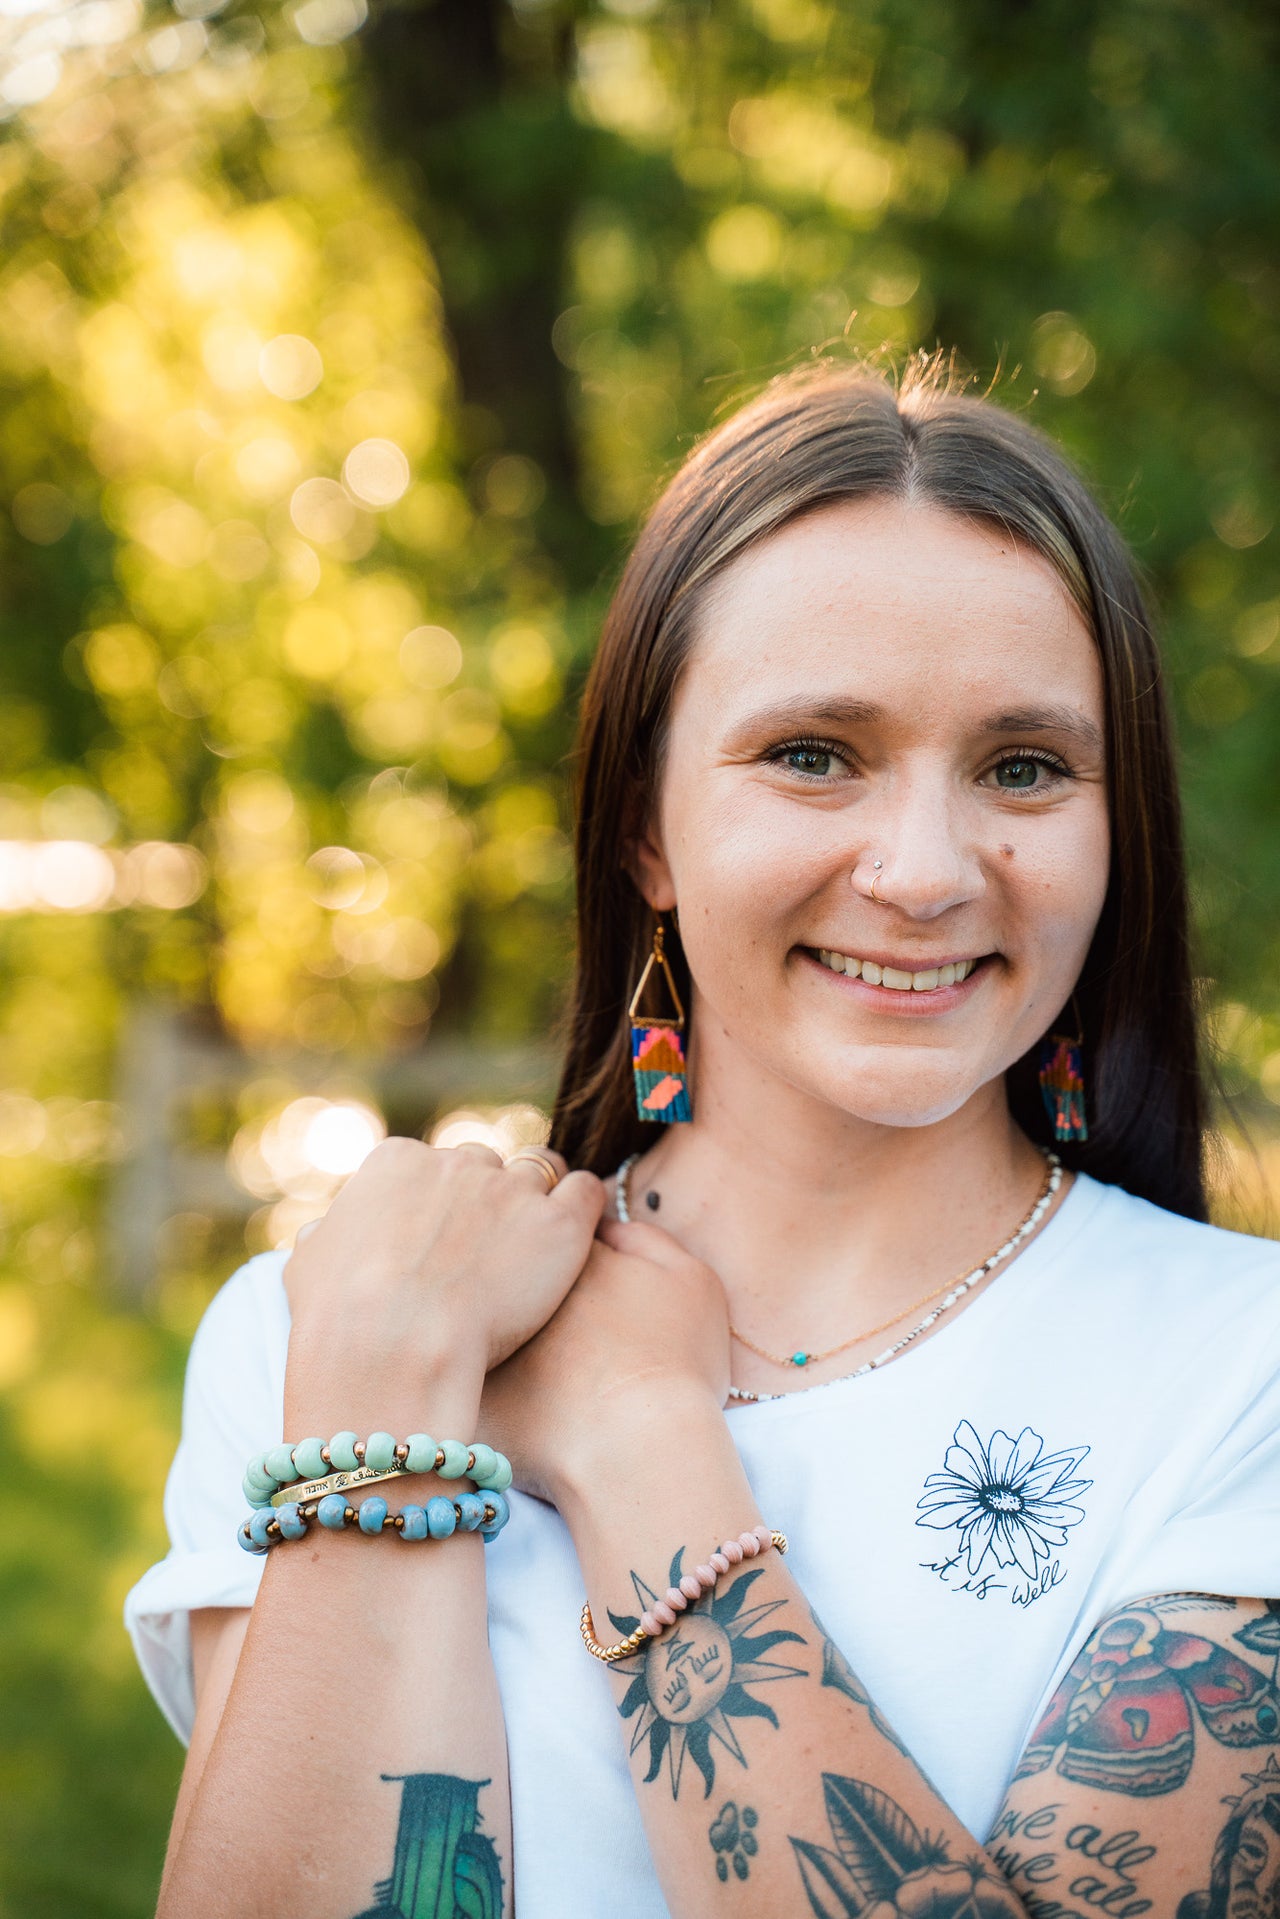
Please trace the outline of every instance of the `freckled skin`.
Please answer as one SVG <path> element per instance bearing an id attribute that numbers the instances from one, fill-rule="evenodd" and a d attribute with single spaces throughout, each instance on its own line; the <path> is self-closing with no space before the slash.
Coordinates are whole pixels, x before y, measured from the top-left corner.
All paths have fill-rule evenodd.
<path id="1" fill-rule="evenodd" d="M 750 1088 L 754 1100 L 816 1100 L 876 1124 L 931 1124 L 994 1092 L 1000 1074 L 1049 1028 L 1073 989 L 1106 893 L 1109 839 L 1103 751 L 1066 729 L 987 728 L 993 716 L 1055 707 L 1103 732 L 1102 669 L 1087 626 L 1049 563 L 1030 550 L 931 505 L 844 501 L 791 524 L 736 559 L 709 597 L 676 697 L 657 812 L 633 857 L 638 879 L 655 907 L 679 906 L 682 937 L 696 983 L 693 1027 L 703 1084 Z M 922 969 L 959 957 L 995 955 L 962 1005 L 933 1018 L 892 1018 L 865 1002 L 870 990 L 823 975 L 803 949 L 820 945 Z M 992 763 L 1020 748 L 1065 759 L 1072 778 L 1040 770 L 1031 791 L 1000 786 Z M 826 779 L 807 778 L 768 752 L 799 735 L 839 748 Z M 830 707 L 834 701 L 872 703 L 878 718 L 757 725 L 765 710 Z M 866 899 L 873 858 L 883 859 L 876 901 Z"/>

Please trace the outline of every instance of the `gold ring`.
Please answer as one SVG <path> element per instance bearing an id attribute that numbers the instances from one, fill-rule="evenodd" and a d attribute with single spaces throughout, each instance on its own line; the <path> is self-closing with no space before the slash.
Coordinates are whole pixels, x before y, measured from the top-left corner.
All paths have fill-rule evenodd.
<path id="1" fill-rule="evenodd" d="M 877 903 L 882 903 L 876 893 L 876 887 L 881 876 L 881 871 L 883 864 L 882 860 L 877 859 L 874 863 L 875 870 L 869 888 L 868 897 Z"/>
<path id="2" fill-rule="evenodd" d="M 535 1164 L 543 1174 L 547 1182 L 546 1189 L 548 1193 L 558 1184 L 562 1176 L 554 1164 L 547 1156 L 533 1148 L 524 1148 L 512 1155 L 505 1163 L 509 1166 L 522 1160 Z"/>

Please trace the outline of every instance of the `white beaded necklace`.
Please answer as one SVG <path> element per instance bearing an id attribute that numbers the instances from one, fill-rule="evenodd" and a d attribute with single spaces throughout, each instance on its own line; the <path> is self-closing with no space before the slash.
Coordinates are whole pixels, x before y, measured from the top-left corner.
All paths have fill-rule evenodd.
<path id="1" fill-rule="evenodd" d="M 1040 1223 L 1061 1185 L 1063 1174 L 1062 1163 L 1057 1154 L 1042 1148 L 1049 1171 L 1047 1181 L 1031 1210 L 1009 1238 L 979 1265 L 955 1283 L 942 1300 L 919 1323 L 883 1352 L 847 1373 L 799 1391 L 810 1390 L 863 1376 L 887 1363 L 922 1334 L 1000 1263 L 1009 1258 Z M 622 1223 L 630 1223 L 629 1179 L 632 1168 L 641 1155 L 636 1152 L 623 1161 L 616 1174 L 615 1205 L 618 1218 Z M 756 1403 L 790 1397 L 787 1393 L 759 1393 L 731 1385 L 728 1396 L 733 1400 Z"/>

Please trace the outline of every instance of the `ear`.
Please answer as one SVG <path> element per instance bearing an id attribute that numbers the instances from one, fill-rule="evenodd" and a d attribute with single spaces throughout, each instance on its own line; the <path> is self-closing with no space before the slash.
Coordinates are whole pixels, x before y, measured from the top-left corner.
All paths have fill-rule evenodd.
<path id="1" fill-rule="evenodd" d="M 653 910 L 660 912 L 670 911 L 676 904 L 676 892 L 671 872 L 659 840 L 651 828 L 647 827 L 641 834 L 624 842 L 624 864 L 641 894 Z"/>

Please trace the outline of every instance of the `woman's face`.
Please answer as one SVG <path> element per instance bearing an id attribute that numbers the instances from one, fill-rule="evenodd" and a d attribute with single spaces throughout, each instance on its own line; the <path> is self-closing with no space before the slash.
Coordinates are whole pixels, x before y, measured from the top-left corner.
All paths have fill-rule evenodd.
<path id="1" fill-rule="evenodd" d="M 674 906 L 695 986 L 694 1040 L 699 1084 L 773 1079 L 853 1116 L 891 1125 L 924 1125 L 953 1114 L 1044 1034 L 1069 998 L 1105 898 L 1109 855 L 1101 669 L 1088 629 L 1050 563 L 994 528 L 972 524 L 933 505 L 877 500 L 833 504 L 794 522 L 733 561 L 707 598 L 675 699 L 656 815 L 634 865 L 651 905 Z"/>

